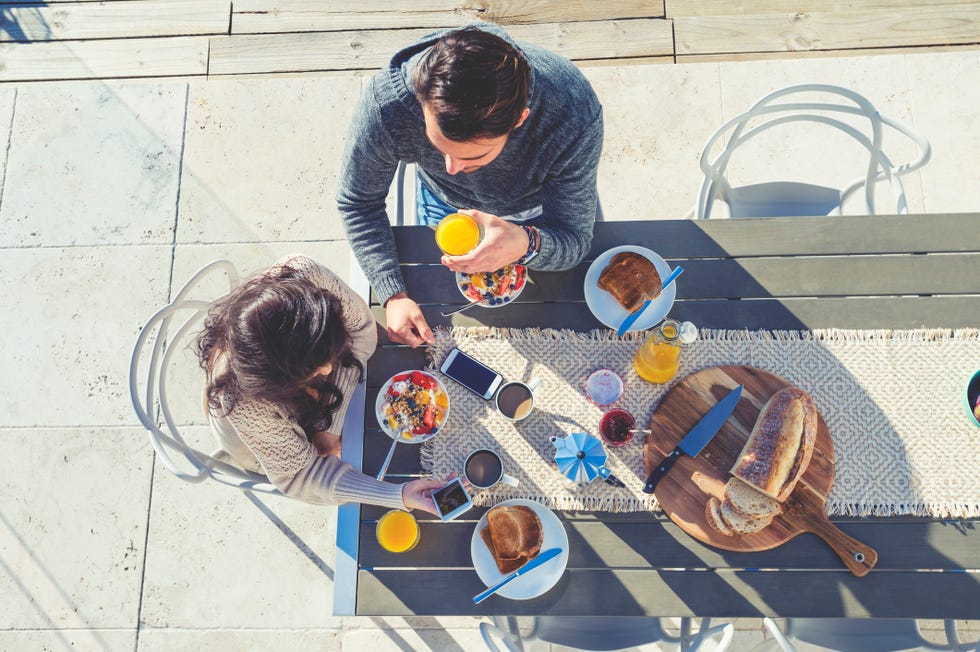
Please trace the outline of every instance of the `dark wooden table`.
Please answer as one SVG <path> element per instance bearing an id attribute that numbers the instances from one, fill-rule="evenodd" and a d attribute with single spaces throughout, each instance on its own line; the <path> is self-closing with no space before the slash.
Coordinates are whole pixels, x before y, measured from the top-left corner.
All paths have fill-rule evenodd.
<path id="1" fill-rule="evenodd" d="M 651 513 L 559 513 L 570 539 L 570 556 L 566 572 L 553 590 L 534 600 L 490 599 L 475 607 L 470 599 L 484 587 L 471 566 L 469 541 L 482 507 L 447 525 L 423 519 L 420 545 L 409 554 L 395 555 L 380 549 L 374 536 L 375 521 L 384 510 L 370 506 L 343 506 L 339 512 L 335 613 L 365 615 L 582 615 L 980 618 L 980 519 L 872 518 L 834 518 L 842 530 L 879 551 L 878 565 L 866 578 L 853 577 L 827 545 L 806 533 L 769 552 L 737 553 L 710 548 L 687 535 L 663 515 Z M 532 272 L 533 281 L 512 306 L 494 310 L 473 309 L 446 319 L 439 312 L 463 302 L 450 272 L 439 264 L 431 228 L 396 227 L 398 250 L 410 295 L 419 302 L 431 326 L 561 327 L 582 331 L 603 328 L 583 302 L 583 278 L 593 257 L 623 243 L 641 245 L 686 268 L 670 317 L 717 329 L 903 329 L 927 327 L 959 328 L 980 326 L 980 214 L 741 220 L 604 222 L 596 225 L 591 253 L 578 267 L 565 272 Z M 351 410 L 373 405 L 380 384 L 399 370 L 424 367 L 424 352 L 388 343 L 384 342 L 367 367 L 367 387 Z M 368 408 L 363 423 L 363 449 L 358 419 L 344 436 L 344 457 L 370 474 L 376 474 L 391 443 Z M 393 481 L 406 480 L 420 473 L 418 446 L 400 445 L 386 477 Z M 372 301 L 380 324 L 385 312 Z"/>

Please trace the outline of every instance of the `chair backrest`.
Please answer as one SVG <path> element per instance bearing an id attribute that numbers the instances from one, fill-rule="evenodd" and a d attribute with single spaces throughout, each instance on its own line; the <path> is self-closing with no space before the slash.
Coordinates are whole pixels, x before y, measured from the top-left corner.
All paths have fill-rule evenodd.
<path id="1" fill-rule="evenodd" d="M 156 455 L 164 466 L 182 480 L 195 483 L 211 478 L 219 482 L 245 490 L 279 494 L 278 490 L 264 476 L 246 471 L 221 458 L 219 453 L 207 454 L 193 448 L 180 432 L 168 401 L 168 376 L 176 352 L 187 349 L 188 339 L 202 323 L 213 301 L 189 299 L 188 296 L 203 278 L 217 272 L 224 272 L 228 278 L 229 290 L 238 285 L 238 274 L 233 264 L 226 260 L 219 260 L 208 264 L 195 273 L 176 294 L 171 302 L 152 316 L 143 327 L 136 341 L 131 358 L 129 382 L 131 400 L 138 417 L 148 434 Z M 185 461 L 179 465 L 171 454 L 177 454 Z M 174 323 L 180 323 L 179 327 L 173 330 Z M 203 395 L 203 377 L 200 389 Z"/>
<path id="2" fill-rule="evenodd" d="M 845 201 L 860 189 L 864 189 L 864 210 L 868 215 L 876 213 L 875 187 L 884 180 L 890 184 L 895 204 L 887 209 L 888 213 L 907 214 L 908 208 L 900 176 L 920 168 L 929 160 L 931 149 L 926 139 L 901 122 L 883 115 L 863 96 L 849 89 L 825 84 L 803 84 L 777 90 L 760 99 L 749 109 L 724 123 L 708 140 L 702 151 L 700 165 L 704 175 L 695 208 L 696 218 L 709 218 L 715 201 L 728 203 L 732 217 L 753 217 L 840 214 Z M 866 167 L 861 175 L 840 189 L 798 182 L 761 183 L 733 188 L 727 177 L 728 167 L 734 152 L 748 140 L 771 128 L 792 123 L 805 123 L 823 125 L 838 130 L 858 143 L 867 151 Z M 909 162 L 895 166 L 882 148 L 886 126 L 914 141 L 918 148 L 918 157 Z M 841 119 L 856 115 L 862 129 Z M 711 155 L 715 147 L 727 135 L 723 149 L 716 155 Z M 823 101 L 799 101 L 801 95 L 819 98 Z"/>
<path id="3" fill-rule="evenodd" d="M 521 652 L 525 649 L 524 644 L 537 641 L 589 651 L 605 651 L 626 649 L 657 642 L 675 643 L 687 652 L 697 652 L 705 641 L 719 634 L 721 638 L 713 649 L 722 652 L 728 649 L 734 634 L 733 624 L 727 624 L 711 627 L 709 618 L 702 619 L 696 633 L 691 630 L 691 619 L 682 617 L 678 636 L 666 633 L 659 618 L 643 617 L 561 616 L 541 616 L 534 618 L 531 631 L 523 636 L 514 617 L 494 617 L 493 623 L 480 623 L 480 631 L 486 645 L 491 652 L 499 652 L 495 639 L 504 645 L 509 652 Z"/>
<path id="4" fill-rule="evenodd" d="M 786 619 L 784 634 L 772 620 L 767 618 L 763 621 L 784 652 L 795 652 L 794 640 L 843 652 L 895 652 L 912 649 L 946 650 L 956 652 L 966 652 L 966 648 L 961 646 L 955 621 L 949 620 L 944 621 L 947 644 L 934 643 L 923 637 L 917 621 L 913 619 L 866 619 L 814 618 Z"/>

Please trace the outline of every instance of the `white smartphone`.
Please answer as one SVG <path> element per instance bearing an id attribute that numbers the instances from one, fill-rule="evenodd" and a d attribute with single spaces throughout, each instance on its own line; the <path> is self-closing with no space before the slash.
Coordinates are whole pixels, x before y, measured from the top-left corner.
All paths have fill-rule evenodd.
<path id="1" fill-rule="evenodd" d="M 445 486 L 432 492 L 432 496 L 442 521 L 445 522 L 456 518 L 472 507 L 471 499 L 459 477 L 452 480 Z"/>
<path id="2" fill-rule="evenodd" d="M 484 399 L 489 400 L 495 393 L 502 381 L 501 375 L 484 364 L 458 349 L 454 348 L 447 356 L 441 367 L 441 372 Z"/>

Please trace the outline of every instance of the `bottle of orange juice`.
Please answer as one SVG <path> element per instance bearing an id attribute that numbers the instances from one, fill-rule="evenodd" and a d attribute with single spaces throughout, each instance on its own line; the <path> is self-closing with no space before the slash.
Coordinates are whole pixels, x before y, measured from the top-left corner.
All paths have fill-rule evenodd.
<path id="1" fill-rule="evenodd" d="M 451 256 L 457 256 L 466 254 L 478 244 L 482 235 L 480 225 L 470 216 L 460 213 L 452 213 L 443 218 L 437 225 L 435 237 L 437 244 L 444 253 Z"/>
<path id="2" fill-rule="evenodd" d="M 697 338 L 697 330 L 692 322 L 681 323 L 667 319 L 641 345 L 634 356 L 634 366 L 637 373 L 644 380 L 651 383 L 665 383 L 672 379 L 678 371 L 682 347 Z"/>
<path id="3" fill-rule="evenodd" d="M 378 521 L 376 531 L 377 540 L 382 547 L 390 552 L 399 553 L 413 549 L 418 542 L 420 533 L 418 524 L 414 516 L 410 512 L 395 509 L 385 513 Z"/>

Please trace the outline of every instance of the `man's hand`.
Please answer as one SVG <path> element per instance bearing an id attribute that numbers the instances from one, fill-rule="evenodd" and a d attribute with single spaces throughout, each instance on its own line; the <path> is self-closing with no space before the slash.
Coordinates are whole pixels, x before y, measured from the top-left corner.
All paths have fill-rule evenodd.
<path id="1" fill-rule="evenodd" d="M 417 508 L 434 515 L 439 516 L 433 499 L 431 495 L 433 490 L 438 489 L 445 485 L 445 482 L 430 480 L 413 480 L 402 485 L 402 499 L 405 506 L 409 511 L 413 510 Z"/>
<path id="2" fill-rule="evenodd" d="M 475 210 L 463 210 L 459 212 L 470 215 L 483 227 L 484 235 L 480 244 L 467 254 L 460 256 L 443 256 L 440 261 L 451 270 L 468 273 L 493 272 L 519 259 L 527 252 L 528 238 L 525 230 L 518 225 L 502 219 L 494 215 Z"/>
<path id="3" fill-rule="evenodd" d="M 399 293 L 392 296 L 385 304 L 387 331 L 389 339 L 394 342 L 407 344 L 414 348 L 426 343 L 431 344 L 435 341 L 433 334 L 416 302 L 412 300 L 404 293 Z"/>

